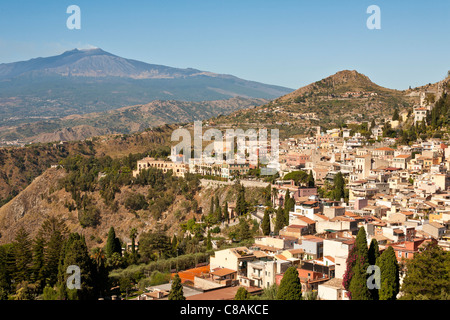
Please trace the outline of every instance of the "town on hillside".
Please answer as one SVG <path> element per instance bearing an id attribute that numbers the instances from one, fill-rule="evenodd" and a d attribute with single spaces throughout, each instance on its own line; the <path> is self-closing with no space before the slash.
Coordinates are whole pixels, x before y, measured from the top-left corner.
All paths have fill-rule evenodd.
<path id="1" fill-rule="evenodd" d="M 294 267 L 297 272 L 303 297 L 324 300 L 349 300 L 351 296 L 344 279 L 348 276 L 349 263 L 360 229 L 364 230 L 367 247 L 376 242 L 379 254 L 392 251 L 399 268 L 399 286 L 403 281 L 407 261 L 412 259 L 428 245 L 435 245 L 445 251 L 450 251 L 450 146 L 440 138 L 420 139 L 409 144 L 402 144 L 396 139 L 383 135 L 383 124 L 375 124 L 370 130 L 370 137 L 347 129 L 338 128 L 322 132 L 319 127 L 315 136 L 303 138 L 289 138 L 279 143 L 279 163 L 271 169 L 277 170 L 272 180 L 248 178 L 249 171 L 258 169 L 248 161 L 241 165 L 207 163 L 198 158 L 183 164 L 174 157 L 170 161 L 147 157 L 137 161 L 137 168 L 132 174 L 138 176 L 141 170 L 153 167 L 182 177 L 189 173 L 203 176 L 202 185 L 213 189 L 234 179 L 244 186 L 257 185 L 270 189 L 270 202 L 249 209 L 249 216 L 258 223 L 263 233 L 254 237 L 253 242 L 247 246 L 217 249 L 216 241 L 211 241 L 215 253 L 203 265 L 177 272 L 187 300 L 219 300 L 234 299 L 240 287 L 244 287 L 249 295 L 257 296 L 281 283 L 287 269 Z M 426 115 L 433 107 L 421 99 L 420 105 L 414 107 L 413 113 L 403 113 L 385 122 L 395 129 L 410 119 L 415 123 L 423 121 L 422 112 Z M 167 299 L 171 285 L 166 284 L 150 288 L 135 299 Z M 233 202 L 226 213 L 228 223 L 240 217 Z M 263 226 L 266 212 L 270 218 L 269 226 Z M 400 298 L 403 294 L 397 290 L 394 298 Z M 279 214 L 284 215 L 284 222 L 279 223 Z M 371 138 L 375 143 L 367 143 Z"/>

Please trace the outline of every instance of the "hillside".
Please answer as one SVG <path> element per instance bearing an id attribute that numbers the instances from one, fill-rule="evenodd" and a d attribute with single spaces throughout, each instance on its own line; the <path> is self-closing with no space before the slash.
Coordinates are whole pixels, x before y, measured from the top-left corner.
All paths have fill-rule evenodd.
<path id="1" fill-rule="evenodd" d="M 308 134 L 312 133 L 312 127 L 319 126 L 327 129 L 356 121 L 370 121 L 374 119 L 379 120 L 392 117 L 394 110 L 411 110 L 413 104 L 418 102 L 418 98 L 403 91 L 394 90 L 382 87 L 374 83 L 366 76 L 355 71 L 344 70 L 319 81 L 310 84 L 278 98 L 264 105 L 251 109 L 237 111 L 227 116 L 217 117 L 211 120 L 219 126 L 227 126 L 256 127 L 278 128 L 283 137 Z"/>
<path id="2" fill-rule="evenodd" d="M 125 241 L 129 241 L 129 230 L 134 227 L 141 233 L 154 230 L 159 226 L 164 228 L 170 235 L 181 233 L 181 225 L 194 217 L 199 222 L 203 214 L 207 216 L 211 198 L 217 196 L 222 205 L 225 201 L 232 204 L 237 198 L 237 192 L 234 185 L 228 185 L 216 187 L 201 187 L 192 180 L 164 177 L 164 184 L 138 183 L 130 185 L 117 184 L 113 205 L 107 202 L 102 194 L 102 183 L 100 179 L 94 178 L 96 187 L 91 191 L 83 192 L 84 196 L 89 198 L 88 207 L 93 207 L 98 213 L 99 224 L 92 226 L 81 226 L 80 215 L 85 214 L 85 209 L 77 208 L 72 193 L 64 188 L 65 182 L 70 180 L 69 173 L 63 168 L 49 168 L 8 203 L 0 208 L 0 244 L 12 242 L 18 230 L 23 227 L 29 232 L 31 237 L 35 237 L 43 221 L 50 217 L 61 218 L 72 232 L 77 232 L 85 236 L 88 247 L 105 246 L 108 231 L 112 225 L 118 236 Z M 263 202 L 263 188 L 247 188 L 247 201 L 251 204 L 258 204 Z M 129 206 L 130 199 L 146 199 L 151 206 L 139 208 Z M 182 185 L 187 182 L 191 187 L 186 191 L 182 191 Z M 162 192 L 158 191 L 163 185 L 168 188 Z M 164 202 L 166 198 L 170 198 L 170 202 Z M 154 198 L 156 192 L 161 194 Z"/>
<path id="3" fill-rule="evenodd" d="M 0 64 L 0 120 L 6 125 L 16 125 L 21 123 L 58 118 L 70 115 L 105 111 L 132 105 L 145 104 L 155 100 L 172 100 L 193 101 L 222 100 L 236 97 L 272 99 L 291 92 L 292 89 L 245 80 L 230 75 L 220 74 L 189 68 L 184 69 L 146 63 L 117 56 L 99 49 L 83 50 L 74 49 L 57 56 L 33 59 L 14 63 Z"/>
<path id="4" fill-rule="evenodd" d="M 19 140 L 26 142 L 41 142 L 64 141 L 80 140 L 95 136 L 118 133 L 131 133 L 145 130 L 150 127 L 156 127 L 168 123 L 184 123 L 207 119 L 222 114 L 226 115 L 234 111 L 268 103 L 266 99 L 248 99 L 237 97 L 223 100 L 193 102 L 168 100 L 170 101 L 154 101 L 143 105 L 129 106 L 109 111 L 85 114 L 76 114 L 57 119 L 22 124 L 15 127 L 7 126 L 0 127 L 0 138 L 6 141 Z"/>
<path id="5" fill-rule="evenodd" d="M 146 154 L 151 150 L 163 148 L 165 145 L 169 151 L 170 138 L 172 131 L 179 126 L 164 125 L 153 130 L 149 129 L 139 133 L 124 135 L 120 134 L 112 135 L 99 136 L 83 141 L 76 141 L 61 143 L 38 143 L 21 147 L 12 147 L 0 148 L 0 206 L 15 196 L 52 165 L 58 164 L 62 160 L 70 156 L 78 154 L 88 157 L 91 156 L 108 156 L 115 158 L 131 154 Z"/>

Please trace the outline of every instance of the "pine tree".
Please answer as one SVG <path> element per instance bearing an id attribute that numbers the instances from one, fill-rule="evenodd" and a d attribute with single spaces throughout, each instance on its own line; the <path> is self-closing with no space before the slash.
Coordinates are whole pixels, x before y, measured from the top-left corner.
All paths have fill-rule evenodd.
<path id="1" fill-rule="evenodd" d="M 435 243 L 430 243 L 425 246 L 422 251 L 414 255 L 413 259 L 407 261 L 406 268 L 406 273 L 402 284 L 401 291 L 404 295 L 402 299 L 412 300 L 421 299 L 438 300 L 449 294 L 450 282 L 450 254 L 442 249 Z"/>
<path id="2" fill-rule="evenodd" d="M 8 294 L 11 290 L 11 282 L 15 267 L 13 249 L 13 244 L 6 244 L 1 246 L 0 247 L 0 300 L 5 300 L 8 298 Z"/>
<path id="3" fill-rule="evenodd" d="M 248 291 L 243 287 L 239 287 L 235 295 L 234 300 L 248 300 L 250 299 L 250 295 Z"/>
<path id="4" fill-rule="evenodd" d="M 168 299 L 169 300 L 185 300 L 186 298 L 184 297 L 183 288 L 182 283 L 181 285 L 181 280 L 178 274 L 177 273 L 174 277 L 169 294 Z"/>
<path id="5" fill-rule="evenodd" d="M 381 287 L 378 291 L 380 300 L 395 300 L 400 288 L 399 281 L 399 265 L 396 258 L 395 252 L 390 245 L 381 255 L 377 260 L 377 265 L 380 269 L 381 275 L 380 283 Z"/>
<path id="6" fill-rule="evenodd" d="M 31 280 L 37 284 L 38 288 L 42 288 L 45 284 L 45 257 L 44 253 L 45 247 L 45 241 L 42 237 L 38 236 L 34 239 L 33 250 L 33 254 L 32 264 L 31 268 L 32 272 Z"/>
<path id="7" fill-rule="evenodd" d="M 69 232 L 64 220 L 53 217 L 48 217 L 42 224 L 36 237 L 44 239 L 45 246 L 44 251 L 44 272 L 47 284 L 52 287 L 56 284 L 57 280 L 58 270 L 62 253 Z"/>
<path id="8" fill-rule="evenodd" d="M 284 274 L 277 292 L 277 300 L 302 300 L 302 289 L 297 269 L 293 265 L 286 270 Z"/>
<path id="9" fill-rule="evenodd" d="M 263 235 L 269 235 L 270 233 L 270 217 L 269 212 L 271 211 L 268 207 L 264 212 L 264 216 L 261 225 Z"/>
<path id="10" fill-rule="evenodd" d="M 84 237 L 83 237 L 76 233 L 70 235 L 69 239 L 64 249 L 64 257 L 60 266 L 59 281 L 59 290 L 64 292 L 61 294 L 71 300 L 86 300 L 94 298 L 94 284 L 93 280 L 95 277 L 95 268 L 93 262 L 90 258 Z M 71 266 L 76 266 L 80 268 L 81 285 L 81 289 L 71 289 L 67 288 L 67 279 L 72 275 L 67 273 L 68 267 Z"/>
<path id="11" fill-rule="evenodd" d="M 15 238 L 14 244 L 14 254 L 16 266 L 16 271 L 14 275 L 15 282 L 29 281 L 31 277 L 31 267 L 32 253 L 31 249 L 32 243 L 29 237 L 29 234 L 22 226 L 18 231 Z"/>

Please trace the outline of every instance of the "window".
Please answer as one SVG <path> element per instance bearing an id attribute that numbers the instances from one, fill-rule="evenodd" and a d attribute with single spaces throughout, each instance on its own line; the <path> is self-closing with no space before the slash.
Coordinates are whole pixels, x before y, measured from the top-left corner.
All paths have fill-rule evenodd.
<path id="1" fill-rule="evenodd" d="M 398 251 L 398 257 L 402 257 L 402 252 L 400 251 Z"/>

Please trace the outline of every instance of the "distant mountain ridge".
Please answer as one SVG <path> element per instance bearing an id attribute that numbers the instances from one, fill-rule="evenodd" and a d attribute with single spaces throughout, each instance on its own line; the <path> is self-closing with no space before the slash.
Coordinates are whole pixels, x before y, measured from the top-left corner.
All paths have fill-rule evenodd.
<path id="1" fill-rule="evenodd" d="M 163 124 L 192 122 L 196 120 L 205 120 L 221 114 L 226 115 L 240 109 L 258 106 L 269 102 L 264 99 L 246 99 L 238 97 L 225 100 L 205 101 L 194 102 L 190 101 L 179 101 L 171 100 L 165 101 L 157 100 L 141 105 L 129 106 L 103 112 L 70 115 L 59 119 L 54 119 L 23 124 L 16 127 L 0 128 L 0 140 L 20 140 L 26 142 L 45 142 L 82 140 L 94 136 L 119 133 L 126 134 L 142 131 L 148 128 L 153 128 Z"/>
<path id="2" fill-rule="evenodd" d="M 273 99 L 293 91 L 293 89 L 246 80 L 230 75 L 216 73 L 189 68 L 184 69 L 147 63 L 135 60 L 123 58 L 98 48 L 81 50 L 75 49 L 56 56 L 32 59 L 27 61 L 0 64 L 0 120 L 7 124 L 13 124 L 29 122 L 31 118 L 53 117 L 58 118 L 70 115 L 105 111 L 127 106 L 148 103 L 155 100 L 168 100 L 191 101 L 223 100 L 238 97 L 253 99 Z"/>
<path id="3" fill-rule="evenodd" d="M 97 48 L 95 49 L 75 49 L 67 51 L 60 55 L 46 58 L 37 58 L 26 61 L 4 64 L 0 64 L 0 79 L 4 79 L 21 76 L 28 74 L 35 77 L 42 75 L 54 75 L 78 77 L 122 77 L 136 79 L 175 78 L 193 76 L 203 74 L 208 74 L 198 70 L 189 68 L 185 69 L 174 68 L 160 65 L 150 64 L 134 60 L 122 58 L 107 52 L 101 49 Z"/>

